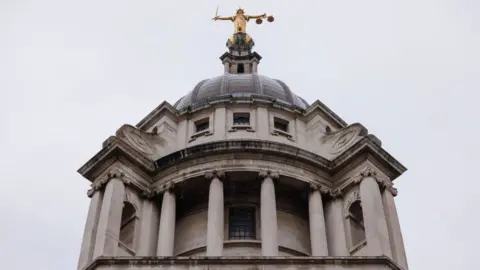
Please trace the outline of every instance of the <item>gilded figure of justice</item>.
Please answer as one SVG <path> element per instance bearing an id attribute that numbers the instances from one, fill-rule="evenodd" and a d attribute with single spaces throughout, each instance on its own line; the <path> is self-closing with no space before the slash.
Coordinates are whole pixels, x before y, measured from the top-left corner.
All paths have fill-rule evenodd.
<path id="1" fill-rule="evenodd" d="M 233 33 L 227 42 L 227 46 L 230 48 L 237 47 L 242 46 L 240 47 L 246 46 L 249 50 L 254 44 L 252 38 L 247 34 L 246 29 L 247 23 L 251 19 L 256 19 L 256 24 L 262 24 L 265 19 L 269 22 L 274 22 L 274 17 L 265 13 L 260 15 L 247 15 L 242 8 L 238 8 L 235 15 L 231 16 L 218 16 L 218 8 L 217 6 L 215 17 L 211 20 L 217 21 L 218 20 L 223 20 L 232 21 L 234 25 L 234 29 Z"/>

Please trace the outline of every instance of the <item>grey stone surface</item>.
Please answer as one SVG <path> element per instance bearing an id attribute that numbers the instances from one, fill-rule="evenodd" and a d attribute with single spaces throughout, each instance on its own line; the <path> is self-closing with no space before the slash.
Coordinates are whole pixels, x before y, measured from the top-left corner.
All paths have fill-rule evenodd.
<path id="1" fill-rule="evenodd" d="M 380 140 L 359 123 L 348 125 L 318 100 L 311 106 L 291 91 L 284 82 L 259 75 L 256 71 L 260 56 L 256 54 L 239 57 L 227 53 L 222 58 L 226 74 L 202 81 L 173 106 L 164 102 L 135 126 L 124 125 L 103 144 L 103 148 L 78 171 L 93 184 L 88 194 L 92 199 L 80 254 L 78 269 L 132 270 L 137 269 L 303 269 L 344 270 L 408 269 L 394 198 L 397 194 L 392 182 L 407 169 L 383 149 Z M 249 207 L 248 237 L 240 239 L 230 238 L 229 210 L 233 207 Z M 132 204 L 136 208 L 135 222 L 130 222 L 124 206 Z M 233 122 L 237 113 L 248 116 L 248 122 Z M 236 68 L 239 63 L 247 64 L 244 75 Z M 354 216 L 350 210 L 352 205 L 358 206 Z M 202 130 L 199 123 L 209 123 Z"/>
<path id="2" fill-rule="evenodd" d="M 183 97 L 175 103 L 175 109 L 182 110 L 189 106 L 195 106 L 207 102 L 220 96 L 247 97 L 258 96 L 262 96 L 278 100 L 305 110 L 309 104 L 293 93 L 284 82 L 255 73 L 245 74 L 237 74 L 225 73 L 224 75 L 204 80 L 198 83 L 190 93 Z"/>

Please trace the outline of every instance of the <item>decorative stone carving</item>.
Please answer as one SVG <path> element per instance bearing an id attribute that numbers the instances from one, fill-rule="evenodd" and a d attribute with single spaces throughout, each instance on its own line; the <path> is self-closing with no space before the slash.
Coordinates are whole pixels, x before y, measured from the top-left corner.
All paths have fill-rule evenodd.
<path id="1" fill-rule="evenodd" d="M 348 216 L 349 211 L 347 210 L 349 209 L 351 204 L 359 200 L 360 204 L 362 203 L 360 193 L 357 191 L 353 191 L 355 192 L 350 193 L 346 200 L 345 199 L 344 213 Z"/>
<path id="2" fill-rule="evenodd" d="M 103 177 L 97 182 L 92 184 L 91 189 L 87 191 L 87 195 L 90 199 L 91 198 L 95 192 L 100 190 L 104 188 L 109 181 L 114 178 L 118 178 L 122 180 L 126 185 L 130 185 L 131 184 L 131 180 L 130 179 L 125 177 L 125 174 L 121 171 L 119 169 L 115 168 L 110 171 Z"/>
<path id="3" fill-rule="evenodd" d="M 330 195 L 330 194 L 332 191 L 328 188 L 320 184 L 312 182 L 311 181 L 309 187 L 311 191 L 321 191 L 319 192 L 323 195 Z"/>
<path id="4" fill-rule="evenodd" d="M 392 193 L 392 195 L 397 196 L 398 192 L 396 188 L 393 187 L 393 183 L 387 178 L 382 177 L 378 174 L 376 170 L 370 167 L 366 167 L 359 175 L 355 177 L 353 183 L 357 184 L 361 182 L 364 178 L 369 177 L 370 177 L 374 178 L 382 189 L 386 189 Z"/>
<path id="5" fill-rule="evenodd" d="M 259 177 L 262 179 L 264 179 L 268 177 L 272 178 L 272 180 L 278 180 L 279 178 L 279 173 L 277 172 L 273 172 L 269 170 L 264 170 L 266 171 L 262 171 L 259 173 Z"/>
<path id="6" fill-rule="evenodd" d="M 174 145 L 175 141 L 174 140 L 175 131 L 168 123 L 164 122 L 159 126 L 155 128 L 153 132 L 146 132 L 136 128 L 130 125 L 124 125 L 116 132 L 116 136 L 124 141 L 131 146 L 151 159 L 155 160 L 163 156 L 171 151 L 171 145 Z"/>
<path id="7" fill-rule="evenodd" d="M 215 178 L 219 178 L 217 179 L 221 180 L 225 177 L 225 173 L 220 171 L 214 170 L 213 171 L 205 173 L 205 178 L 209 180 L 211 180 Z"/>
<path id="8" fill-rule="evenodd" d="M 318 141 L 320 144 L 320 151 L 322 155 L 328 159 L 333 159 L 351 147 L 363 138 L 368 135 L 368 131 L 365 127 L 358 123 L 353 124 L 349 126 L 336 131 L 332 131 L 328 126 L 328 130 L 323 123 L 319 122 L 312 128 L 309 132 L 313 138 L 311 139 Z"/>

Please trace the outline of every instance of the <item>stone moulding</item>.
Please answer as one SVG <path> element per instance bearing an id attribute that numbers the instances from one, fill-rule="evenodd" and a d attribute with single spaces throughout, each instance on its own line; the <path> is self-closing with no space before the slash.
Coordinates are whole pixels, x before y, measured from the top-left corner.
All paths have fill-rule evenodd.
<path id="1" fill-rule="evenodd" d="M 94 270 L 100 266 L 134 266 L 140 269 L 139 267 L 145 266 L 145 269 L 152 269 L 152 266 L 161 266 L 165 265 L 172 266 L 176 265 L 185 267 L 194 265 L 196 266 L 223 265 L 227 267 L 232 265 L 239 266 L 243 265 L 248 266 L 258 265 L 259 266 L 289 265 L 308 266 L 321 266 L 323 267 L 327 265 L 338 266 L 342 265 L 351 266 L 364 265 L 362 266 L 374 265 L 387 267 L 392 270 L 402 270 L 398 265 L 389 258 L 385 256 L 371 257 L 359 257 L 355 256 L 347 257 L 252 257 L 247 256 L 243 257 L 100 257 L 93 261 L 85 270 Z"/>
<path id="2" fill-rule="evenodd" d="M 404 167 L 377 144 L 368 137 L 364 137 L 334 160 L 330 161 L 314 153 L 289 145 L 270 141 L 254 140 L 232 140 L 212 142 L 193 146 L 172 153 L 154 161 L 147 158 L 139 151 L 120 139 L 115 139 L 79 170 L 82 175 L 91 181 L 98 179 L 99 170 L 102 170 L 102 161 L 108 158 L 115 160 L 122 158 L 126 159 L 135 167 L 134 170 L 140 171 L 149 177 L 153 177 L 163 171 L 170 170 L 181 163 L 199 158 L 207 154 L 212 156 L 220 154 L 231 153 L 243 153 L 247 152 L 251 153 L 272 154 L 279 157 L 290 159 L 307 164 L 323 170 L 333 175 L 346 167 L 351 165 L 360 159 L 365 160 L 365 158 L 374 159 L 382 163 L 387 170 L 387 174 L 389 179 L 393 180 L 407 170 Z M 384 184 L 395 196 L 396 190 L 392 187 Z M 151 191 L 145 190 L 145 197 L 152 197 Z M 336 191 L 334 190 L 331 195 L 334 196 Z"/>

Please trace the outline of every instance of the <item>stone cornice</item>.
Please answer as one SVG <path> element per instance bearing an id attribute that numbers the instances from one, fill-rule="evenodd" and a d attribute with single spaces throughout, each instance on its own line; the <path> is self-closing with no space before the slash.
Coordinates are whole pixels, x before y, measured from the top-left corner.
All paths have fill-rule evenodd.
<path id="1" fill-rule="evenodd" d="M 350 165 L 353 159 L 360 156 L 365 155 L 374 159 L 381 161 L 387 168 L 389 170 L 388 175 L 392 181 L 402 174 L 407 170 L 404 166 L 376 143 L 375 137 L 371 138 L 372 137 L 368 136 L 362 139 L 345 151 L 339 156 L 332 161 L 331 168 L 334 173 L 339 171 L 348 165 Z"/>
<path id="2" fill-rule="evenodd" d="M 135 266 L 128 269 L 142 269 L 142 265 L 147 269 L 151 269 L 152 265 L 159 266 L 159 270 L 163 266 L 171 266 L 175 265 L 181 267 L 187 267 L 182 269 L 189 269 L 190 266 L 195 265 L 197 266 L 222 265 L 227 268 L 230 265 L 241 266 L 239 265 L 251 266 L 255 265 L 260 266 L 290 265 L 315 266 L 324 266 L 328 265 L 335 266 L 345 265 L 354 266 L 360 265 L 364 266 L 375 265 L 382 265 L 391 270 L 402 270 L 396 263 L 386 256 L 377 256 L 361 257 L 357 256 L 343 257 L 305 257 L 307 256 L 297 257 L 292 256 L 286 257 L 256 257 L 252 256 L 236 257 L 223 257 L 100 257 L 93 261 L 85 270 L 94 270 L 101 266 Z"/>
<path id="3" fill-rule="evenodd" d="M 154 123 L 164 115 L 169 114 L 172 118 L 176 119 L 177 111 L 171 104 L 165 101 L 164 101 L 151 112 L 140 121 L 136 126 L 138 128 L 142 130 L 146 130 L 150 128 Z"/>
<path id="4" fill-rule="evenodd" d="M 317 100 L 307 108 L 305 112 L 305 116 L 308 116 L 316 112 L 316 111 L 320 111 L 322 114 L 326 116 L 337 125 L 337 128 L 342 128 L 347 127 L 347 123 L 331 110 L 324 104 L 321 101 Z"/>
<path id="5" fill-rule="evenodd" d="M 141 153 L 120 139 L 115 137 L 110 139 L 110 141 L 108 145 L 102 149 L 92 158 L 79 169 L 78 172 L 87 179 L 91 181 L 95 180 L 96 176 L 95 174 L 102 165 L 103 161 L 112 158 L 118 160 L 121 156 L 126 158 L 130 162 L 134 165 L 138 167 L 141 171 L 145 172 L 151 176 L 155 170 L 155 166 L 153 162 L 145 157 L 145 155 Z"/>
<path id="6" fill-rule="evenodd" d="M 213 142 L 197 145 L 177 151 L 159 159 L 155 163 L 158 170 L 163 170 L 172 166 L 183 160 L 190 160 L 205 155 L 210 155 L 226 153 L 242 152 L 247 151 L 252 153 L 256 152 L 263 153 L 270 153 L 304 162 L 319 168 L 335 173 L 339 171 L 363 154 L 368 154 L 370 158 L 376 159 L 386 165 L 389 170 L 389 177 L 393 180 L 404 172 L 406 168 L 393 158 L 384 150 L 378 146 L 367 137 L 361 140 L 348 150 L 334 160 L 330 161 L 318 155 L 294 146 L 284 144 L 270 141 L 252 140 L 233 140 Z"/>

